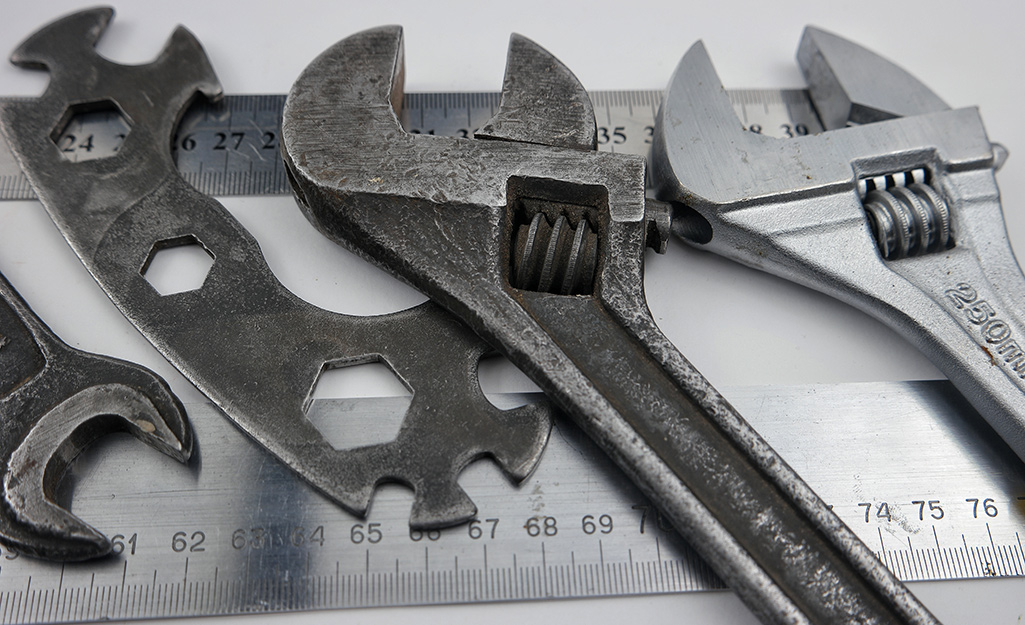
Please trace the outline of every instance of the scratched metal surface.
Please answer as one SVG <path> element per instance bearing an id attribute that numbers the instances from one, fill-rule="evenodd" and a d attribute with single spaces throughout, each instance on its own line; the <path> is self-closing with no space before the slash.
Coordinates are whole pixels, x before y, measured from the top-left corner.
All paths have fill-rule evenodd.
<path id="1" fill-rule="evenodd" d="M 808 0 L 783 0 L 773 3 L 733 0 L 710 4 L 646 2 L 578 4 L 523 0 L 510 12 L 507 4 L 471 2 L 422 3 L 400 0 L 389 3 L 251 2 L 244 9 L 197 0 L 179 0 L 173 3 L 123 5 L 101 52 L 121 62 L 142 62 L 152 58 L 175 23 L 186 23 L 205 44 L 229 93 L 283 93 L 310 59 L 339 38 L 375 24 L 402 23 L 407 27 L 408 89 L 423 92 L 486 91 L 500 87 L 508 32 L 522 32 L 552 50 L 592 89 L 662 89 L 683 51 L 703 37 L 728 85 L 773 88 L 802 84 L 792 56 L 802 27 L 808 22 L 836 31 L 900 62 L 955 106 L 979 105 L 990 135 L 1010 148 L 1011 158 L 999 175 L 1012 242 L 1020 247 L 1025 219 L 1015 208 L 1025 194 L 1020 151 L 1025 142 L 1019 103 L 1025 99 L 1025 83 L 1014 79 L 1025 45 L 1018 32 L 1025 8 L 1018 3 L 936 1 L 925 12 L 883 0 L 864 0 L 855 8 Z M 865 316 L 823 296 L 674 243 L 665 257 L 650 256 L 645 270 L 648 299 L 661 328 L 717 386 L 934 378 L 936 370 L 901 339 Z M 39 313 L 71 344 L 140 361 L 159 371 L 188 402 L 200 396 L 125 323 L 86 274 L 35 202 L 6 202 L 0 205 L 0 267 Z M 423 300 L 415 293 L 316 237 L 299 218 L 288 219 L 292 204 L 288 197 L 225 197 L 224 204 L 257 236 L 276 273 L 294 290 L 319 305 L 354 314 L 385 313 Z M 448 607 L 359 610 L 344 617 L 368 623 L 480 620 L 492 623 L 585 621 L 592 624 L 685 617 L 690 623 L 753 623 L 753 617 L 728 593 L 688 593 L 586 601 L 490 603 Z M 1022 577 L 1003 579 L 914 583 L 912 589 L 946 622 L 1012 622 L 1025 611 Z M 86 0 L 59 0 L 11 7 L 0 21 L 0 42 L 8 52 L 27 33 L 61 13 L 93 3 Z M 45 77 L 0 64 L 4 96 L 31 95 L 44 89 Z M 290 614 L 289 620 L 313 624 L 337 620 L 337 612 Z M 909 448 L 916 445 L 917 431 L 899 431 Z"/>

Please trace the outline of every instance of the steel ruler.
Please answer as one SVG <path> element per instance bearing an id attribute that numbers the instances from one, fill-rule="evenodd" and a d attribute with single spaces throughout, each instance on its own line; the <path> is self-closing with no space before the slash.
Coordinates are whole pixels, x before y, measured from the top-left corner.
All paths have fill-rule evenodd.
<path id="1" fill-rule="evenodd" d="M 172 143 L 178 166 L 185 178 L 201 192 L 214 196 L 290 194 L 279 154 L 279 131 L 284 95 L 228 96 L 217 105 L 199 101 L 186 114 Z M 600 91 L 590 93 L 597 117 L 599 150 L 647 155 L 661 96 L 661 91 Z M 406 94 L 401 120 L 405 128 L 412 132 L 467 137 L 494 115 L 499 105 L 499 93 L 454 93 L 420 94 Z M 804 90 L 742 90 L 729 93 L 743 125 L 751 131 L 782 137 L 821 131 L 821 127 Z M 54 135 L 55 148 L 71 160 L 98 158 L 113 153 L 130 128 L 112 113 L 103 111 L 78 115 Z M 32 190 L 5 143 L 0 140 L 0 200 L 34 199 Z"/>
<path id="2" fill-rule="evenodd" d="M 102 562 L 60 565 L 0 553 L 0 620 L 4 623 L 59 622 L 395 605 L 520 600 L 698 591 L 724 587 L 705 564 L 666 526 L 655 509 L 580 431 L 564 421 L 557 424 L 538 470 L 520 486 L 511 485 L 486 459 L 471 466 L 459 481 L 480 508 L 476 522 L 440 531 L 410 532 L 407 521 L 413 497 L 397 485 L 379 490 L 367 519 L 353 517 L 326 500 L 248 439 L 209 404 L 189 405 L 198 443 L 197 456 L 185 467 L 127 438 L 109 437 L 76 461 L 61 498 L 72 496 L 73 511 L 114 539 L 116 555 Z M 726 389 L 725 395 L 883 561 L 903 580 L 960 579 L 1025 575 L 1025 468 L 946 381 Z M 408 399 L 318 400 L 312 415 L 329 439 L 352 427 L 382 437 L 394 432 Z M 516 400 L 507 394 L 495 402 Z"/>

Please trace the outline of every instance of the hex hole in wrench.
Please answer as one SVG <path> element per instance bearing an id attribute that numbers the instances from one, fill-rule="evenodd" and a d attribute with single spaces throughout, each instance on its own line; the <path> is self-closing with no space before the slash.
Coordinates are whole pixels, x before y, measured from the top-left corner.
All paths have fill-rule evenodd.
<path id="1" fill-rule="evenodd" d="M 499 409 L 506 410 L 519 407 L 538 400 L 536 394 L 541 392 L 537 386 L 505 356 L 492 352 L 481 357 L 478 366 L 477 377 L 481 391 L 489 402 Z"/>
<path id="2" fill-rule="evenodd" d="M 361 362 L 325 364 L 314 383 L 307 412 L 307 417 L 335 450 L 344 450 L 393 441 L 397 437 L 412 400 L 412 392 L 383 359 L 375 358 Z M 329 400 L 360 398 L 361 401 L 331 401 Z"/>
<path id="3" fill-rule="evenodd" d="M 51 132 L 50 137 L 64 159 L 74 162 L 81 162 L 111 157 L 115 155 L 130 132 L 131 124 L 129 118 L 111 99 L 87 103 L 75 104 L 68 108 L 60 121 Z"/>
<path id="4" fill-rule="evenodd" d="M 158 241 L 153 245 L 147 258 L 140 270 L 141 274 L 157 292 L 164 296 L 196 290 L 202 287 L 214 263 L 214 256 L 194 234 Z"/>

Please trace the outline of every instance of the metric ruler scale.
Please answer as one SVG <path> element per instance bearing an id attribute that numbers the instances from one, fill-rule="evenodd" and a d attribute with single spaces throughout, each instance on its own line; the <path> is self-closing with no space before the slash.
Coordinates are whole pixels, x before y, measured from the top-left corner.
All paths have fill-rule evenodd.
<path id="1" fill-rule="evenodd" d="M 113 539 L 116 555 L 99 562 L 59 565 L 0 552 L 0 623 L 59 622 L 398 605 L 519 600 L 683 592 L 724 588 L 707 566 L 667 527 L 652 506 L 580 431 L 560 420 L 536 472 L 520 486 L 511 485 L 488 460 L 473 464 L 459 481 L 479 508 L 477 521 L 440 531 L 409 531 L 410 493 L 397 485 L 378 490 L 368 517 L 362 520 L 333 505 L 259 448 L 208 404 L 189 405 L 197 439 L 197 454 L 187 467 L 127 438 L 108 437 L 77 460 L 64 486 L 73 489 L 72 510 Z M 889 568 L 904 581 L 1025 575 L 1025 467 L 946 381 L 725 389 L 725 395 Z M 330 440 L 346 428 L 395 428 L 407 402 L 399 398 L 319 400 L 310 413 Z M 495 396 L 499 404 L 516 396 Z"/>
<path id="2" fill-rule="evenodd" d="M 280 157 L 278 141 L 284 95 L 228 96 L 215 105 L 200 100 L 185 114 L 173 143 L 179 169 L 187 180 L 200 191 L 212 196 L 290 194 Z M 659 91 L 598 91 L 590 94 L 597 118 L 599 149 L 647 156 L 661 95 Z M 406 94 L 401 121 L 409 132 L 468 137 L 496 113 L 500 99 L 499 93 L 413 94 Z M 805 90 L 744 90 L 728 92 L 745 128 L 769 135 L 783 137 L 822 131 Z M 110 112 L 100 111 L 74 117 L 54 142 L 69 160 L 100 158 L 113 152 L 129 130 Z M 33 199 L 35 195 L 4 141 L 0 141 L 0 200 Z"/>

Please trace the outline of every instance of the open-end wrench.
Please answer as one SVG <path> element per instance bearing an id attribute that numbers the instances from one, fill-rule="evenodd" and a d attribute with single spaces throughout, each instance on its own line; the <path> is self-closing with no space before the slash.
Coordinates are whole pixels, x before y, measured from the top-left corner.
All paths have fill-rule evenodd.
<path id="1" fill-rule="evenodd" d="M 597 152 L 595 119 L 588 96 L 573 74 L 549 53 L 521 36 L 511 38 L 500 112 L 471 139 L 406 134 L 397 120 L 403 93 L 403 49 L 401 28 L 387 27 L 361 32 L 329 48 L 307 67 L 291 89 L 284 112 L 282 150 L 297 199 L 310 220 L 325 233 L 399 275 L 455 313 L 532 377 L 630 476 L 763 620 L 776 623 L 929 623 L 935 620 L 688 362 L 659 331 L 647 309 L 642 290 L 644 246 L 664 246 L 668 221 L 664 205 L 645 203 L 643 158 Z"/>
<path id="2" fill-rule="evenodd" d="M 192 452 L 192 433 L 183 408 L 162 379 L 147 369 L 131 363 L 76 350 L 65 344 L 36 316 L 3 276 L 0 274 L 0 475 L 2 482 L 0 505 L 0 542 L 13 550 L 37 557 L 62 561 L 84 560 L 109 554 L 113 544 L 103 535 L 56 502 L 56 488 L 72 460 L 96 438 L 122 430 L 175 459 L 186 463 Z"/>
<path id="3" fill-rule="evenodd" d="M 822 291 L 847 302 L 883 321 L 928 355 L 1021 458 L 1025 459 L 1025 346 L 1025 281 L 1009 245 L 994 175 L 1007 152 L 989 141 L 976 108 L 952 110 L 912 75 L 866 49 L 811 26 L 805 30 L 797 55 L 825 132 L 781 141 L 746 131 L 734 113 L 703 45 L 697 42 L 682 59 L 665 95 L 653 140 L 652 173 L 662 198 L 675 202 L 674 231 L 689 243 Z"/>
<path id="4" fill-rule="evenodd" d="M 198 93 L 217 98 L 222 91 L 202 46 L 186 28 L 178 27 L 154 62 L 128 66 L 104 59 L 93 47 L 114 15 L 110 8 L 95 8 L 68 15 L 40 29 L 20 45 L 11 59 L 20 66 L 50 70 L 52 79 L 41 98 L 0 104 L 0 122 L 14 152 L 50 216 L 93 276 L 132 323 L 239 427 L 325 495 L 356 514 L 366 514 L 378 484 L 397 481 L 415 491 L 410 526 L 429 530 L 472 520 L 477 508 L 456 481 L 465 466 L 482 457 L 491 457 L 511 479 L 523 480 L 537 463 L 549 435 L 552 408 L 544 401 L 504 411 L 489 403 L 477 381 L 477 363 L 491 349 L 452 316 L 430 302 L 392 314 L 366 318 L 322 310 L 295 296 L 276 279 L 251 234 L 216 200 L 193 189 L 176 170 L 170 147 L 177 120 Z M 349 449 L 336 449 L 305 415 L 314 385 L 323 370 L 376 361 L 386 363 L 414 393 L 399 432 L 393 440 Z M 109 107 L 122 112 L 132 125 L 117 153 L 107 158 L 74 163 L 62 157 L 50 134 L 71 112 Z M 196 290 L 162 295 L 143 276 L 154 254 L 182 243 L 200 246 L 214 259 L 209 274 Z"/>

